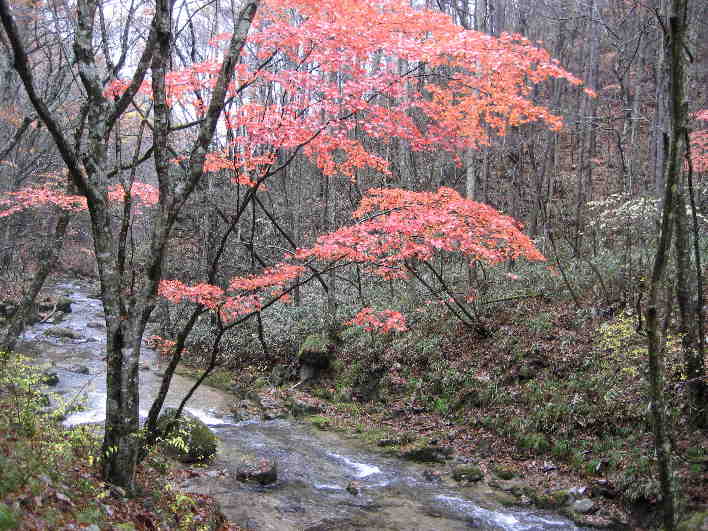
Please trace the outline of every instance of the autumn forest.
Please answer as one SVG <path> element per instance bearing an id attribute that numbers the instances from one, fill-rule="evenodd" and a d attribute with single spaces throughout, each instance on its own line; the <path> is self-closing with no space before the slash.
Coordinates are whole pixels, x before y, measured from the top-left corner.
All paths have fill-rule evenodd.
<path id="1" fill-rule="evenodd" d="M 705 0 L 109 0 L 0 0 L 0 529 L 570 529 L 704 529 L 708 522 L 708 389 L 705 327 L 708 232 L 708 37 Z"/>

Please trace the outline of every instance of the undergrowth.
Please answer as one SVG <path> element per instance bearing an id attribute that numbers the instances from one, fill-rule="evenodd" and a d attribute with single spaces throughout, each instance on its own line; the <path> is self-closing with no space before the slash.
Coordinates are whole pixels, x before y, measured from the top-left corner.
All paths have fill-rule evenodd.
<path id="1" fill-rule="evenodd" d="M 165 529 L 196 530 L 215 529 L 223 525 L 223 518 L 212 500 L 206 496 L 182 493 L 173 486 L 174 464 L 156 450 L 151 451 L 139 469 L 137 478 L 138 492 L 132 496 L 101 481 L 98 471 L 100 452 L 99 434 L 95 426 L 65 427 L 58 423 L 56 414 L 47 410 L 48 400 L 42 385 L 43 373 L 20 356 L 0 352 L 0 501 L 0 529 L 63 529 L 94 526 L 94 529 Z"/>

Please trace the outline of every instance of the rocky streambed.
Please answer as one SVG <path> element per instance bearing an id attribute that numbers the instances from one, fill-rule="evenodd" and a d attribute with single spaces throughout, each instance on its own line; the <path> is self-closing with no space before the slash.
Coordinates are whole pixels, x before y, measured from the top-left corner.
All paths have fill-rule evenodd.
<path id="1" fill-rule="evenodd" d="M 505 507 L 499 491 L 483 483 L 471 483 L 465 487 L 445 483 L 429 473 L 429 468 L 367 451 L 356 442 L 333 432 L 321 431 L 291 419 L 238 421 L 231 413 L 233 395 L 202 385 L 186 407 L 190 413 L 207 424 L 219 440 L 219 448 L 213 464 L 197 471 L 181 485 L 185 489 L 210 495 L 218 500 L 228 518 L 244 528 L 258 530 L 338 530 L 361 529 L 402 530 L 457 530 L 468 529 L 511 530 L 580 529 L 567 519 L 533 507 L 523 508 Z M 60 323 L 37 323 L 24 334 L 24 347 L 36 352 L 39 360 L 52 366 L 47 370 L 56 376 L 53 389 L 66 400 L 85 400 L 85 408 L 68 416 L 65 424 L 100 423 L 105 417 L 105 332 L 101 302 L 90 295 L 90 289 L 78 283 L 64 283 L 56 286 L 57 293 L 72 299 L 71 310 Z M 145 348 L 140 379 L 142 414 L 145 415 L 161 381 L 158 359 L 154 351 Z M 267 485 L 242 481 L 244 463 L 273 463 L 277 468 L 277 480 Z M 166 405 L 176 405 L 193 382 L 187 378 L 175 376 Z"/>

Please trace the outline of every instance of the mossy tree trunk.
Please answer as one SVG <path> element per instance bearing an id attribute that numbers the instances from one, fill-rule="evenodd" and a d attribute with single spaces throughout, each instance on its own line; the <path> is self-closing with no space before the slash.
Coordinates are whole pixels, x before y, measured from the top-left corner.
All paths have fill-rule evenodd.
<path id="1" fill-rule="evenodd" d="M 664 24 L 667 55 L 670 73 L 669 108 L 671 127 L 668 143 L 669 147 L 666 163 L 661 233 L 653 267 L 647 311 L 648 353 L 651 406 L 659 480 L 662 497 L 664 529 L 668 531 L 675 529 L 675 512 L 672 482 L 671 448 L 666 417 L 666 405 L 664 397 L 664 374 L 663 351 L 665 344 L 665 335 L 671 311 L 671 295 L 665 306 L 664 323 L 660 330 L 659 301 L 659 291 L 664 281 L 674 229 L 680 227 L 677 211 L 685 206 L 678 195 L 682 165 L 685 152 L 685 131 L 687 119 L 685 88 L 685 37 L 687 25 L 687 0 L 672 0 L 668 24 Z"/>

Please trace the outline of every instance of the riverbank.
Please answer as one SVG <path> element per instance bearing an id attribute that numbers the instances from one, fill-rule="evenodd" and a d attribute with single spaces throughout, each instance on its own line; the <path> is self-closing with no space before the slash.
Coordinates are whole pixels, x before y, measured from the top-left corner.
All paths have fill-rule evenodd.
<path id="1" fill-rule="evenodd" d="M 458 529 L 474 523 L 493 529 L 573 529 L 572 524 L 552 516 L 552 512 L 565 514 L 579 525 L 636 529 L 651 528 L 657 502 L 651 490 L 650 438 L 634 400 L 642 401 L 640 340 L 633 337 L 628 314 L 607 316 L 570 312 L 546 300 L 544 306 L 520 307 L 498 317 L 492 337 L 481 338 L 432 319 L 407 334 L 374 341 L 371 336 L 353 328 L 342 333 L 329 368 L 303 384 L 296 380 L 298 356 L 273 357 L 274 362 L 219 370 L 207 381 L 214 386 L 200 389 L 187 406 L 191 413 L 205 421 L 220 440 L 219 454 L 211 468 L 187 468 L 179 483 L 192 492 L 213 495 L 233 522 L 259 529 L 317 529 L 320 524 L 346 529 L 410 529 L 411 522 L 426 521 L 422 529 Z M 66 282 L 59 290 L 74 301 L 74 310 L 58 323 L 72 334 L 55 335 L 57 323 L 37 323 L 25 334 L 39 358 L 52 363 L 60 377 L 56 390 L 65 393 L 87 388 L 86 410 L 69 415 L 67 423 L 101 422 L 104 413 L 105 387 L 100 304 L 88 287 Z M 683 451 L 678 476 L 682 481 L 682 516 L 703 510 L 705 439 L 678 424 L 678 448 Z M 238 480 L 242 464 L 265 459 L 277 464 L 279 477 L 273 486 L 255 487 Z M 160 382 L 160 358 L 146 347 L 141 375 L 141 403 L 148 404 Z M 175 404 L 191 385 L 199 367 L 182 366 L 167 404 Z M 534 315 L 533 320 L 523 321 L 522 315 Z"/>
<path id="2" fill-rule="evenodd" d="M 244 527 L 262 530 L 380 529 L 401 530 L 464 530 L 473 525 L 482 529 L 526 530 L 533 529 L 576 530 L 576 526 L 551 512 L 533 507 L 507 508 L 484 490 L 473 486 L 448 484 L 428 474 L 428 467 L 368 451 L 356 441 L 332 431 L 324 431 L 287 419 L 278 402 L 247 391 L 251 399 L 259 403 L 257 420 L 245 420 L 233 406 L 235 396 L 204 386 L 195 393 L 187 406 L 189 414 L 204 421 L 218 440 L 218 451 L 210 467 L 188 467 L 177 486 L 191 492 L 210 496 L 218 502 L 229 519 Z M 66 281 L 55 287 L 72 300 L 72 311 L 63 317 L 60 324 L 64 331 L 58 335 L 54 324 L 38 323 L 26 332 L 24 345 L 32 345 L 37 363 L 48 364 L 56 395 L 72 398 L 80 390 L 85 397 L 84 411 L 68 412 L 64 425 L 100 423 L 105 416 L 105 338 L 101 326 L 102 307 L 89 287 Z M 140 380 L 141 416 L 159 386 L 161 371 L 159 356 L 151 348 L 145 348 Z M 266 484 L 249 482 L 243 467 L 260 467 L 262 463 L 273 463 L 277 470 Z M 175 376 L 167 405 L 175 405 L 193 383 L 188 377 Z M 237 385 L 235 391 L 248 389 Z"/>
<path id="3" fill-rule="evenodd" d="M 578 309 L 560 300 L 537 298 L 517 302 L 496 313 L 488 324 L 492 332 L 487 338 L 468 332 L 435 313 L 420 320 L 410 332 L 381 339 L 352 328 L 342 333 L 330 368 L 320 373 L 317 379 L 296 386 L 297 378 L 282 383 L 281 374 L 297 374 L 298 357 L 289 356 L 289 365 L 276 362 L 259 372 L 250 367 L 230 373 L 223 371 L 215 378 L 227 388 L 236 381 L 242 397 L 255 391 L 268 402 L 281 402 L 316 427 L 360 438 L 378 452 L 398 456 L 432 445 L 431 455 L 453 454 L 478 466 L 485 482 L 500 485 L 497 470 L 517 480 L 522 477 L 527 494 L 517 485 L 508 502 L 522 505 L 532 503 L 565 512 L 576 499 L 562 494 L 567 491 L 580 492 L 593 504 L 584 503 L 585 514 L 571 516 L 581 524 L 637 529 L 654 529 L 660 500 L 654 474 L 653 442 L 647 412 L 645 336 L 637 332 L 638 317 L 630 309 L 615 307 Z M 675 460 L 680 519 L 687 521 L 708 510 L 708 450 L 706 432 L 692 429 L 685 421 L 679 337 L 670 335 L 667 345 L 668 391 L 672 410 Z M 452 468 L 431 463 L 431 474 L 451 479 Z M 686 523 L 686 529 L 701 529 L 701 524 Z"/>
<path id="4" fill-rule="evenodd" d="M 119 488 L 108 485 L 100 479 L 96 465 L 100 451 L 100 436 L 96 426 L 89 425 L 66 427 L 59 422 L 63 415 L 61 411 L 48 412 L 49 394 L 40 386 L 46 378 L 45 373 L 14 356 L 2 355 L 0 362 L 0 529 L 56 530 L 83 529 L 98 531 L 102 529 L 121 530 L 149 529 L 160 530 L 238 530 L 236 526 L 227 523 L 215 499 L 204 495 L 184 492 L 175 487 L 187 471 L 156 448 L 137 469 L 138 492 L 131 497 Z"/>

